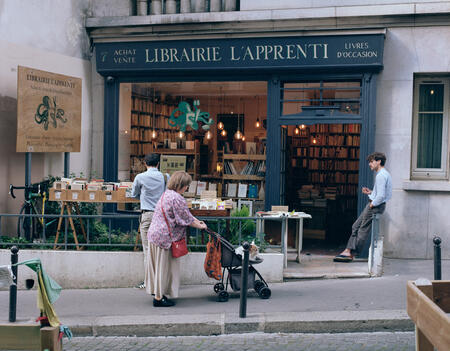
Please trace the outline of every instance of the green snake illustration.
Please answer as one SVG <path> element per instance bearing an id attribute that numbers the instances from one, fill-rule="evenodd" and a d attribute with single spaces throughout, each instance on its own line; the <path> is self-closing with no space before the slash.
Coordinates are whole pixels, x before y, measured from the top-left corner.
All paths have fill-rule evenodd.
<path id="1" fill-rule="evenodd" d="M 54 128 L 57 128 L 57 118 L 63 123 L 67 123 L 67 119 L 63 117 L 65 113 L 63 109 L 57 107 L 56 101 L 56 97 L 53 97 L 53 102 L 48 96 L 44 96 L 42 100 L 43 101 L 38 107 L 35 116 L 35 121 L 39 124 L 43 124 L 44 130 L 48 130 L 49 121 L 51 122 Z"/>

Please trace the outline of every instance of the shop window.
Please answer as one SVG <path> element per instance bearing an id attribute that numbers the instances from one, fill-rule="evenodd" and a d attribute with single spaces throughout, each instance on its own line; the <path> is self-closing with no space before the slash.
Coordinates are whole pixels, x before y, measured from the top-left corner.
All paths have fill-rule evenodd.
<path id="1" fill-rule="evenodd" d="M 449 83 L 450 79 L 440 79 L 420 78 L 415 80 L 414 93 L 413 139 L 412 152 L 412 178 L 419 179 L 446 179 L 448 175 L 447 157 L 448 141 L 449 96 Z"/>
<path id="2" fill-rule="evenodd" d="M 332 82 L 320 81 L 318 82 L 284 83 L 282 89 L 282 115 L 296 115 L 314 107 L 324 107 L 334 111 L 339 111 L 339 114 L 360 115 L 361 85 L 361 81 L 341 82 Z"/>
<path id="3" fill-rule="evenodd" d="M 229 200 L 237 205 L 237 201 L 252 201 L 252 211 L 264 209 L 265 188 L 266 132 L 264 122 L 267 118 L 267 81 L 246 81 L 244 82 L 167 82 L 121 83 L 120 95 L 119 132 L 119 179 L 132 181 L 137 174 L 145 171 L 144 156 L 149 153 L 156 153 L 161 155 L 160 169 L 170 173 L 180 169 L 190 173 L 194 181 L 192 187 L 184 196 L 199 198 L 203 190 L 216 191 L 217 197 L 223 200 Z"/>

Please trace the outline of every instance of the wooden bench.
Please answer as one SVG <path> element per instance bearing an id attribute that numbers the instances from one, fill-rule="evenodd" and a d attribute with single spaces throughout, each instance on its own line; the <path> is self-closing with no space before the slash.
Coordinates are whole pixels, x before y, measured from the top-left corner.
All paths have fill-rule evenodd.
<path id="1" fill-rule="evenodd" d="M 53 351 L 62 351 L 62 341 L 58 341 L 59 333 L 59 328 L 55 327 L 40 327 L 40 324 L 36 323 L 23 324 L 17 323 L 9 323 L 7 324 L 0 324 L 0 332 L 1 348 L 9 350 L 31 350 L 42 351 L 46 350 Z"/>
<path id="2" fill-rule="evenodd" d="M 427 285 L 417 285 L 412 281 L 407 282 L 407 313 L 414 322 L 416 330 L 416 351 L 433 351 L 435 347 L 440 351 L 450 350 L 450 318 L 448 314 L 450 311 L 450 281 L 433 281 Z"/>

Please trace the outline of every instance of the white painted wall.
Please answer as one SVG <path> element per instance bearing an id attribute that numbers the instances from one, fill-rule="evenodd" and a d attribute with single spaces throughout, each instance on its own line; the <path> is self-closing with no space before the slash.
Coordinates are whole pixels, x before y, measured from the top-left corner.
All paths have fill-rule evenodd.
<path id="1" fill-rule="evenodd" d="M 84 27 L 84 19 L 90 10 L 91 0 L 79 0 L 61 1 L 55 0 L 0 0 L 0 77 L 0 145 L 1 149 L 0 160 L 0 213 L 17 213 L 23 196 L 19 195 L 15 201 L 8 196 L 8 184 L 23 185 L 25 180 L 25 153 L 16 153 L 17 111 L 17 66 L 20 65 L 61 74 L 82 78 L 82 129 L 81 152 L 71 154 L 71 171 L 89 173 L 91 168 L 92 129 L 91 84 L 91 70 L 89 40 Z M 50 174 L 55 175 L 63 175 L 63 153 L 33 153 L 32 158 L 32 181 L 38 181 Z M 2 234 L 14 234 L 13 224 L 2 223 Z"/>
<path id="2" fill-rule="evenodd" d="M 71 251 L 37 250 L 19 250 L 19 262 L 31 259 L 39 258 L 45 271 L 65 289 L 76 288 L 106 288 L 133 287 L 144 279 L 143 252 L 117 252 Z M 213 284 L 217 281 L 206 276 L 204 269 L 205 253 L 193 252 L 181 258 L 181 284 L 187 285 L 202 284 Z M 261 254 L 265 261 L 254 266 L 267 282 L 282 282 L 283 276 L 283 255 L 279 253 Z M 23 289 L 25 280 L 29 278 L 36 279 L 36 273 L 24 266 L 19 266 L 18 281 L 19 288 Z M 0 265 L 10 265 L 11 250 L 0 250 Z"/>
<path id="3" fill-rule="evenodd" d="M 385 44 L 384 69 L 378 77 L 377 100 L 376 149 L 386 153 L 388 158 L 387 166 L 393 177 L 393 197 L 387 206 L 386 212 L 382 217 L 382 231 L 385 235 L 384 248 L 385 255 L 389 257 L 418 258 L 433 258 L 432 238 L 436 233 L 443 238 L 442 258 L 450 258 L 450 219 L 447 213 L 450 206 L 450 192 L 407 191 L 403 190 L 402 183 L 410 178 L 411 160 L 411 146 L 413 103 L 413 83 L 414 73 L 440 73 L 447 74 L 450 70 L 450 59 L 447 54 L 450 50 L 450 42 L 438 38 L 450 38 L 450 27 L 417 27 L 415 28 L 390 28 L 387 32 Z M 448 186 L 449 181 L 442 181 L 441 184 Z"/>

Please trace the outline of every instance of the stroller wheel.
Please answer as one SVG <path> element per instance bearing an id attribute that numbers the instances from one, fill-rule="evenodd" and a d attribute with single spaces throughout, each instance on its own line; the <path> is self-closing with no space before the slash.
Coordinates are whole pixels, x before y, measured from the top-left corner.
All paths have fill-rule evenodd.
<path id="1" fill-rule="evenodd" d="M 269 299 L 271 295 L 271 290 L 267 287 L 263 287 L 259 290 L 258 294 L 261 299 Z"/>
<path id="2" fill-rule="evenodd" d="M 216 283 L 214 286 L 214 290 L 217 294 L 218 293 L 223 290 L 224 290 L 224 284 L 222 283 Z"/>
<path id="3" fill-rule="evenodd" d="M 229 295 L 227 291 L 226 291 L 223 290 L 219 292 L 218 297 L 218 302 L 227 302 L 229 297 Z"/>
<path id="4" fill-rule="evenodd" d="M 260 289 L 264 287 L 266 285 L 260 280 L 255 280 L 254 285 L 254 289 L 258 294 L 260 290 Z"/>

